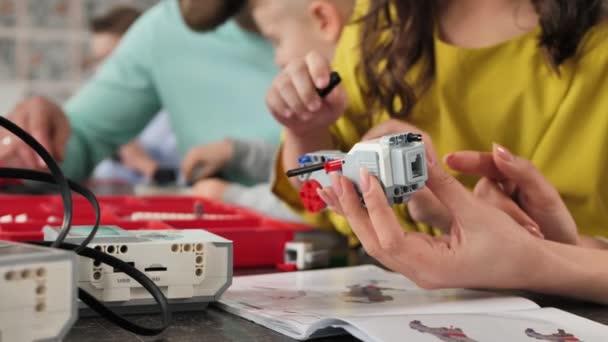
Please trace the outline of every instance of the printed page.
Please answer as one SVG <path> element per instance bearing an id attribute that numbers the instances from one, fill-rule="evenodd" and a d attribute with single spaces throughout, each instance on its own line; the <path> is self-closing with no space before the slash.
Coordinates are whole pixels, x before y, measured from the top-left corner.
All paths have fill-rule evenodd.
<path id="1" fill-rule="evenodd" d="M 369 265 L 355 267 L 314 271 L 297 272 L 234 278 L 232 287 L 225 293 L 220 301 L 220 306 L 228 311 L 278 331 L 288 329 L 292 330 L 292 334 L 300 332 L 304 333 L 313 324 L 325 318 L 340 319 L 350 317 L 364 317 L 394 315 L 441 313 L 460 313 L 521 310 L 539 308 L 536 304 L 526 299 L 495 294 L 488 292 L 456 289 L 430 291 L 421 289 L 401 275 L 385 271 L 378 267 Z"/>
<path id="2" fill-rule="evenodd" d="M 425 315 L 354 317 L 346 319 L 344 325 L 340 325 L 355 336 L 364 341 L 400 342 L 409 341 L 432 342 L 479 342 L 548 341 L 571 342 L 581 341 L 592 342 L 608 341 L 608 326 L 603 325 L 557 309 L 547 308 L 525 311 L 520 311 L 508 313 Z"/>

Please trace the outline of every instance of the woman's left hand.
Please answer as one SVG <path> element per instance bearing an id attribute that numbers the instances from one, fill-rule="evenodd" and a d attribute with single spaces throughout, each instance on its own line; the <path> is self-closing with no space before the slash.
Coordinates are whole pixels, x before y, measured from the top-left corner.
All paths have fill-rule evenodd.
<path id="1" fill-rule="evenodd" d="M 435 157 L 429 153 L 428 169 L 429 173 L 428 189 L 447 209 L 451 217 L 450 234 L 443 237 L 434 237 L 420 233 L 404 231 L 388 204 L 382 187 L 376 178 L 370 176 L 364 168 L 361 173 L 359 188 L 362 192 L 367 209 L 363 208 L 353 185 L 347 178 L 333 175 L 333 185 L 321 191 L 330 206 L 343 213 L 367 252 L 389 268 L 405 275 L 422 287 L 429 288 L 463 287 L 504 288 L 525 288 L 541 252 L 538 247 L 540 240 L 527 233 L 517 222 L 504 212 L 476 197 L 443 169 L 436 161 Z"/>
<path id="2" fill-rule="evenodd" d="M 452 169 L 466 174 L 482 176 L 482 183 L 476 191 L 477 195 L 508 213 L 524 211 L 527 215 L 539 228 L 546 239 L 558 242 L 576 245 L 580 242 L 576 223 L 557 190 L 541 173 L 531 162 L 523 158 L 515 156 L 502 146 L 495 145 L 492 152 L 482 152 L 464 151 L 451 154 L 445 158 L 446 164 Z"/>

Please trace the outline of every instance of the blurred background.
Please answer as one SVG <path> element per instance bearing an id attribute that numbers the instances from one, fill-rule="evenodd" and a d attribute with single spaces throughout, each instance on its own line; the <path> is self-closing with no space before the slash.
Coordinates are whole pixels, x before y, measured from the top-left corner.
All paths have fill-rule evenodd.
<path id="1" fill-rule="evenodd" d="M 77 89 L 87 76 L 85 69 L 89 52 L 88 40 L 89 36 L 88 28 L 91 18 L 104 14 L 111 8 L 117 5 L 128 5 L 144 10 L 156 4 L 159 0 L 0 0 L 0 113 L 7 113 L 19 100 L 32 95 L 43 95 L 62 103 L 73 91 Z"/>

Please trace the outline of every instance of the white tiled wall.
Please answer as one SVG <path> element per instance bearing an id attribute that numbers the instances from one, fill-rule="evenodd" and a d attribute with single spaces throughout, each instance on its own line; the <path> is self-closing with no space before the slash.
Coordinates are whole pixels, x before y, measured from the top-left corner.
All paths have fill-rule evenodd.
<path id="1" fill-rule="evenodd" d="M 78 87 L 85 76 L 82 69 L 87 54 L 88 22 L 93 16 L 105 13 L 108 9 L 118 4 L 134 5 L 142 9 L 150 7 L 160 0 L 0 0 L 0 114 L 4 114 L 21 98 L 34 94 L 44 95 L 62 102 Z"/>

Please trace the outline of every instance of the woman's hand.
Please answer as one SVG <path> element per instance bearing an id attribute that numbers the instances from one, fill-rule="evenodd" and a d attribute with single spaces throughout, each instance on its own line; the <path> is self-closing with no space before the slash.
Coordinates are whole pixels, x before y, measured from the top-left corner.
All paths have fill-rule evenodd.
<path id="1" fill-rule="evenodd" d="M 519 212 L 520 207 L 526 213 L 529 218 L 539 226 L 542 233 L 548 240 L 576 245 L 580 243 L 576 224 L 568 209 L 562 200 L 556 188 L 528 160 L 515 156 L 502 146 L 495 145 L 493 151 L 489 153 L 466 151 L 454 153 L 446 156 L 445 161 L 450 168 L 463 173 L 481 176 L 483 184 L 476 191 L 476 195 L 497 207 L 510 214 L 515 211 Z"/>
<path id="2" fill-rule="evenodd" d="M 389 268 L 405 275 L 421 286 L 427 288 L 469 287 L 476 288 L 524 288 L 541 252 L 535 245 L 543 240 L 534 238 L 506 213 L 476 197 L 440 167 L 433 154 L 428 152 L 428 163 L 429 179 L 427 185 L 429 190 L 445 207 L 451 217 L 450 234 L 443 237 L 434 237 L 420 233 L 404 231 L 388 204 L 382 186 L 364 168 L 361 173 L 359 186 L 367 208 L 362 207 L 357 193 L 352 183 L 346 178 L 333 176 L 333 186 L 321 191 L 332 207 L 345 216 L 367 252 Z"/>

